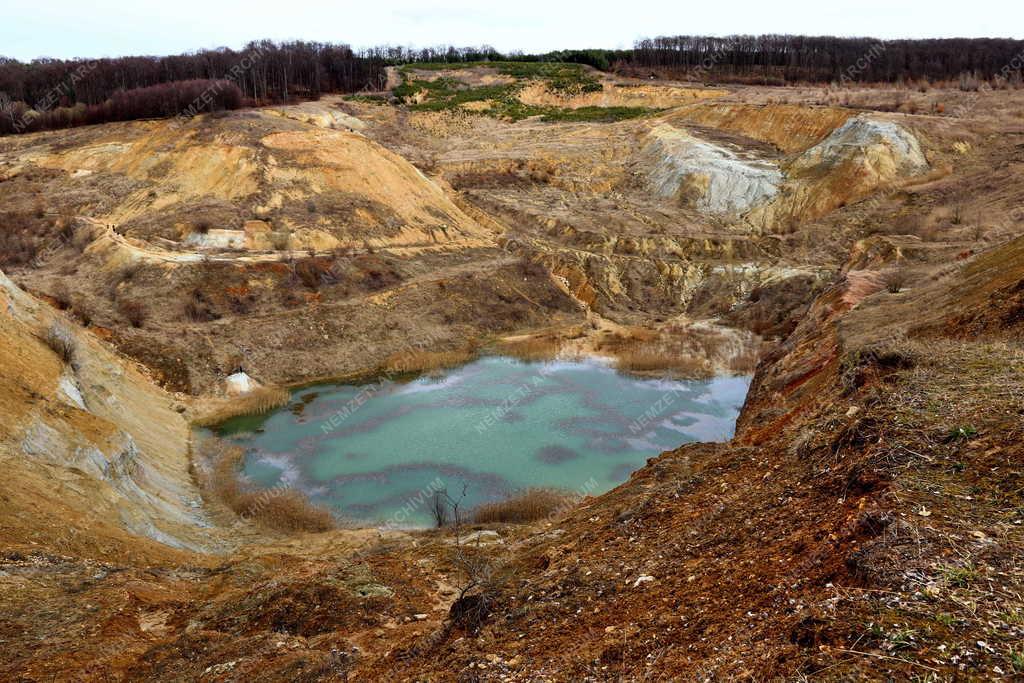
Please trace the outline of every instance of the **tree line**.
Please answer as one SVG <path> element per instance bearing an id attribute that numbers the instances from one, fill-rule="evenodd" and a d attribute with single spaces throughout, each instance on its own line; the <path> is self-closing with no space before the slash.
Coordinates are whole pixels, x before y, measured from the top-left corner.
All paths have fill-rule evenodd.
<path id="1" fill-rule="evenodd" d="M 260 103 L 281 101 L 328 92 L 355 92 L 379 80 L 383 72 L 383 61 L 370 55 L 358 54 L 346 45 L 297 41 L 280 44 L 264 40 L 251 42 L 240 50 L 224 48 L 170 56 L 135 56 L 89 60 L 37 59 L 27 63 L 0 57 L 0 90 L 11 100 L 34 104 L 44 101 L 56 91 L 61 95 L 61 104 L 76 103 L 99 104 L 118 92 L 178 81 L 232 79 L 246 97 Z"/>
<path id="2" fill-rule="evenodd" d="M 0 57 L 0 134 L 116 120 L 197 113 L 214 110 L 318 98 L 322 93 L 343 93 L 381 87 L 385 79 L 385 61 L 376 55 L 356 53 L 349 46 L 298 41 L 283 43 L 253 41 L 240 51 L 225 48 L 171 56 L 135 56 L 89 60 L 38 59 L 28 63 Z"/>
<path id="3" fill-rule="evenodd" d="M 236 109 L 242 106 L 244 100 L 241 89 L 233 82 L 225 79 L 215 80 L 196 79 L 170 82 L 152 86 L 116 92 L 109 98 L 98 104 L 76 103 L 72 105 L 39 109 L 32 109 L 22 102 L 11 102 L 0 116 L 0 134 L 24 133 L 73 127 L 82 125 L 149 118 L 165 118 L 179 116 L 190 116 L 203 112 L 212 112 Z"/>
<path id="4" fill-rule="evenodd" d="M 630 75 L 657 75 L 708 81 L 737 81 L 780 85 L 801 82 L 853 82 L 949 81 L 967 76 L 974 80 L 1020 84 L 1024 59 L 1024 41 L 1005 39 L 948 39 L 879 41 L 874 39 L 776 35 L 739 35 L 726 37 L 668 36 L 638 40 L 630 50 L 564 50 L 540 54 L 502 53 L 490 46 L 416 48 L 384 46 L 355 51 L 349 45 L 298 41 L 278 43 L 267 40 L 249 42 L 241 51 L 225 48 L 168 56 L 135 56 L 89 60 L 36 59 L 28 63 L 0 57 L 0 134 L 155 116 L 191 115 L 199 112 L 317 98 L 324 93 L 345 93 L 383 89 L 387 66 L 405 63 L 507 61 L 573 62 Z"/>
<path id="5" fill-rule="evenodd" d="M 738 35 L 726 37 L 672 36 L 644 39 L 636 42 L 631 56 L 618 65 L 623 68 L 645 68 L 668 75 L 694 75 L 705 80 L 744 80 L 774 84 L 805 82 L 907 82 L 925 79 L 933 82 L 952 81 L 966 76 L 986 81 L 1004 80 L 1019 82 L 1024 61 L 1024 41 L 1007 39 L 962 39 L 879 40 L 868 38 L 850 38 L 777 35 Z"/>

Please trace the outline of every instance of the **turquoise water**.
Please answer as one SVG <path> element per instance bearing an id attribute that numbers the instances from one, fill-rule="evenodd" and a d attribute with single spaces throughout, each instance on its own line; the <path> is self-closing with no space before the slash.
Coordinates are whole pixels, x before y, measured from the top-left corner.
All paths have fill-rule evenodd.
<path id="1" fill-rule="evenodd" d="M 517 490 L 533 486 L 556 487 L 582 494 L 598 494 L 623 482 L 650 457 L 688 442 L 729 439 L 750 382 L 748 377 L 723 377 L 705 381 L 652 380 L 628 376 L 596 361 L 523 362 L 505 357 L 487 357 L 440 374 L 399 384 L 385 380 L 363 385 L 321 385 L 295 391 L 289 405 L 267 415 L 236 418 L 218 427 L 218 434 L 248 449 L 243 472 L 260 487 L 296 486 L 314 501 L 329 505 L 340 517 L 364 523 L 421 526 L 430 525 L 429 500 L 440 487 L 459 498 L 465 492 L 464 507 L 502 498 Z"/>

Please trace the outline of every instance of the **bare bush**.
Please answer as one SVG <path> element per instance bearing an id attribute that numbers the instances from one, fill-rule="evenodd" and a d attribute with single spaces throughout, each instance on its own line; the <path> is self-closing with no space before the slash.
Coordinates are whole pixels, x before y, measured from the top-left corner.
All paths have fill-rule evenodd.
<path id="1" fill-rule="evenodd" d="M 887 291 L 894 294 L 898 293 L 904 289 L 908 281 L 908 277 L 906 271 L 902 268 L 897 267 L 888 271 L 883 276 L 883 281 Z"/>
<path id="2" fill-rule="evenodd" d="M 318 290 L 322 283 L 323 275 L 327 270 L 326 266 L 320 263 L 315 257 L 315 251 L 313 256 L 297 261 L 294 267 L 294 272 L 299 281 L 306 287 L 313 291 Z"/>
<path id="3" fill-rule="evenodd" d="M 141 328 L 144 324 L 148 314 L 144 305 L 137 301 L 131 300 L 123 300 L 118 303 L 118 308 L 120 312 L 129 322 L 135 328 Z"/>
<path id="4" fill-rule="evenodd" d="M 44 340 L 48 347 L 55 352 L 62 361 L 66 363 L 73 363 L 77 349 L 77 345 L 71 330 L 63 324 L 59 322 L 54 322 L 48 329 L 45 335 Z"/>
<path id="5" fill-rule="evenodd" d="M 81 322 L 83 326 L 87 327 L 92 324 L 95 317 L 91 305 L 82 297 L 78 297 L 72 302 L 71 309 Z"/>
<path id="6" fill-rule="evenodd" d="M 192 290 L 190 297 L 186 302 L 184 308 L 184 315 L 187 320 L 191 322 L 200 323 L 208 322 L 219 319 L 221 317 L 203 291 L 197 287 Z"/>
<path id="7" fill-rule="evenodd" d="M 275 251 L 284 251 L 288 249 L 290 236 L 288 232 L 272 232 L 270 236 L 271 245 Z"/>
<path id="8" fill-rule="evenodd" d="M 442 528 L 448 525 L 450 521 L 450 507 L 446 492 L 436 490 L 431 500 L 430 509 L 436 528 Z"/>

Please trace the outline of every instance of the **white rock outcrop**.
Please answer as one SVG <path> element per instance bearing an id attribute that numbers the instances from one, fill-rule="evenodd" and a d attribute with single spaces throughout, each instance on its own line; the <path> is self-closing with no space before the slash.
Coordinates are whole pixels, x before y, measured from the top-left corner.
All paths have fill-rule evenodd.
<path id="1" fill-rule="evenodd" d="M 241 396 L 249 393 L 257 387 L 257 383 L 248 375 L 244 372 L 237 372 L 225 378 L 225 387 L 226 393 L 230 396 Z"/>
<path id="2" fill-rule="evenodd" d="M 818 144 L 810 148 L 794 161 L 791 168 L 795 171 L 827 166 L 846 161 L 853 157 L 859 156 L 873 166 L 874 173 L 886 180 L 899 176 L 909 176 L 928 170 L 928 163 L 916 137 L 898 124 L 861 115 L 850 119 Z"/>
<path id="3" fill-rule="evenodd" d="M 650 188 L 659 196 L 689 201 L 700 211 L 710 214 L 740 214 L 768 201 L 776 195 L 783 180 L 783 175 L 778 166 L 767 160 L 745 158 L 730 150 L 694 136 L 685 131 L 666 124 L 660 124 L 651 130 L 641 154 Z"/>

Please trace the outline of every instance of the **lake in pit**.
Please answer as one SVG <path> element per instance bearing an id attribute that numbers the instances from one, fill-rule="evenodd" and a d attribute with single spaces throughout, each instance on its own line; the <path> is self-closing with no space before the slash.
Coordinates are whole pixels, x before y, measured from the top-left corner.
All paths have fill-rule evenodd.
<path id="1" fill-rule="evenodd" d="M 247 449 L 243 472 L 260 487 L 295 486 L 316 502 L 330 506 L 340 518 L 363 523 L 413 527 L 430 525 L 429 501 L 432 490 L 442 487 L 459 496 L 465 487 L 465 509 L 528 487 L 555 487 L 581 494 L 599 494 L 627 480 L 648 458 L 688 442 L 730 439 L 750 381 L 748 377 L 722 377 L 704 381 L 645 379 L 624 374 L 596 360 L 528 362 L 502 357 L 485 357 L 463 366 L 404 382 L 378 381 L 362 385 L 318 385 L 294 391 L 289 405 L 268 414 L 235 418 L 219 426 L 215 433 Z"/>

